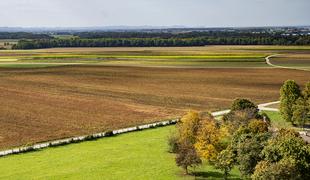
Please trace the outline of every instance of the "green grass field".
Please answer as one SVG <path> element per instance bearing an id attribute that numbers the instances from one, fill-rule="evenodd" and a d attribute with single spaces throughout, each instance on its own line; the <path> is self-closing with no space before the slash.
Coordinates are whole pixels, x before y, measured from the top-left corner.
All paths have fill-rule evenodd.
<path id="1" fill-rule="evenodd" d="M 292 124 L 284 120 L 281 116 L 279 112 L 277 112 L 265 111 L 270 118 L 271 120 L 272 127 L 279 128 L 292 128 Z"/>
<path id="2" fill-rule="evenodd" d="M 0 158 L 0 179 L 92 179 L 194 179 L 194 176 L 185 176 L 182 170 L 175 165 L 173 154 L 168 153 L 167 138 L 169 134 L 174 128 L 174 126 L 166 127 L 125 134 L 114 137 L 64 146 L 46 149 L 40 151 Z M 222 173 L 211 166 L 205 165 L 195 169 L 196 178 L 205 179 L 221 179 Z M 231 179 L 240 179 L 240 174 L 238 170 L 234 169 L 231 174 Z"/>

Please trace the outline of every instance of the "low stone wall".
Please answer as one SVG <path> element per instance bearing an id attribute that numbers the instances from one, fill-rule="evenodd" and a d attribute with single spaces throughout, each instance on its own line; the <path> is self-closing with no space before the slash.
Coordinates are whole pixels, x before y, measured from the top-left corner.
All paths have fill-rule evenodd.
<path id="1" fill-rule="evenodd" d="M 105 137 L 108 137 L 120 134 L 137 131 L 147 129 L 166 126 L 175 124 L 180 120 L 178 119 L 173 119 L 171 120 L 170 120 L 159 122 L 148 124 L 132 127 L 120 129 L 112 131 L 108 131 L 85 136 L 82 136 L 69 138 L 41 143 L 30 146 L 21 147 L 3 151 L 0 151 L 0 157 L 6 156 L 14 154 L 18 154 L 27 152 L 34 151 L 50 147 L 62 146 L 63 145 L 85 141 L 88 141 L 97 139 Z"/>

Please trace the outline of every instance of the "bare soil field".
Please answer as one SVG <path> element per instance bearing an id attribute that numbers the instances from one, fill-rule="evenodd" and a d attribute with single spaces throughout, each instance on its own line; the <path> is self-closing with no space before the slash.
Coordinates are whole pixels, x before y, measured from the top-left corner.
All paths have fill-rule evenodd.
<path id="1" fill-rule="evenodd" d="M 137 125 L 180 115 L 190 109 L 205 111 L 217 110 L 229 107 L 232 100 L 239 97 L 249 98 L 258 103 L 268 102 L 277 100 L 279 96 L 279 88 L 286 79 L 293 79 L 302 84 L 309 80 L 310 72 L 282 69 L 231 69 L 225 68 L 203 69 L 159 68 L 122 67 L 104 66 L 66 66 L 64 67 L 54 67 L 38 69 L 0 69 L 0 149 L 66 137 L 100 132 L 106 130 Z"/>

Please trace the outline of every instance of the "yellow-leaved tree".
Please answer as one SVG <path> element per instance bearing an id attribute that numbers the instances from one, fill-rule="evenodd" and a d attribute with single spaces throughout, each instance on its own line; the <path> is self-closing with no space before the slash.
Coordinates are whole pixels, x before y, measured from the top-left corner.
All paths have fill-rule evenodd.
<path id="1" fill-rule="evenodd" d="M 197 151 L 202 158 L 208 161 L 212 161 L 216 160 L 218 153 L 225 148 L 221 140 L 227 136 L 228 134 L 227 128 L 223 127 L 222 129 L 218 124 L 217 125 L 215 119 L 211 117 L 207 117 L 209 118 L 203 120 L 199 129 L 198 130 L 197 139 L 195 145 L 194 145 Z"/>
<path id="2" fill-rule="evenodd" d="M 181 142 L 188 141 L 193 144 L 196 142 L 196 139 L 198 131 L 200 128 L 202 120 L 200 117 L 198 112 L 193 111 L 189 111 L 186 115 L 182 117 L 180 122 L 178 125 L 179 137 L 179 141 Z"/>

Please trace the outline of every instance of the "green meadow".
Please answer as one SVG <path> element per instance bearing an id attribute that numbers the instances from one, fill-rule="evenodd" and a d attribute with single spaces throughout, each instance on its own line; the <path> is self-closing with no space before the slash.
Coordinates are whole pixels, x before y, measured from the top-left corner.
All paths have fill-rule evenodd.
<path id="1" fill-rule="evenodd" d="M 167 138 L 170 132 L 174 130 L 174 126 L 160 128 L 130 133 L 102 139 L 64 146 L 51 148 L 19 155 L 14 155 L 0 158 L 0 179 L 92 179 L 193 179 L 197 178 L 202 179 L 221 179 L 222 175 L 221 171 L 215 169 L 211 166 L 205 164 L 201 167 L 190 170 L 197 176 L 185 176 L 182 170 L 175 165 L 174 155 L 168 152 Z M 240 172 L 235 168 L 232 172 L 230 178 L 233 179 L 240 179 Z"/>

